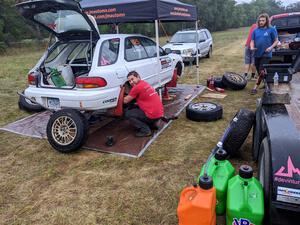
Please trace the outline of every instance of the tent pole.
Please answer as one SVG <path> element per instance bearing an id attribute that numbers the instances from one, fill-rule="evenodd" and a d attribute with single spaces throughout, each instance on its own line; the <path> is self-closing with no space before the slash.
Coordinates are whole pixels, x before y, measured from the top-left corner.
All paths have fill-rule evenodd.
<path id="1" fill-rule="evenodd" d="M 197 85 L 201 84 L 200 83 L 199 70 L 199 53 L 198 55 L 199 51 L 199 42 L 198 27 L 198 23 L 197 19 L 195 24 L 196 34 L 196 50 L 197 48 L 196 55 L 196 65 L 197 81 Z"/>
<path id="2" fill-rule="evenodd" d="M 158 76 L 159 86 L 159 95 L 162 100 L 161 80 L 160 71 L 161 70 L 159 50 L 159 21 L 157 20 L 155 20 L 155 27 L 156 43 L 156 51 L 157 65 L 157 69 L 156 71 Z"/>

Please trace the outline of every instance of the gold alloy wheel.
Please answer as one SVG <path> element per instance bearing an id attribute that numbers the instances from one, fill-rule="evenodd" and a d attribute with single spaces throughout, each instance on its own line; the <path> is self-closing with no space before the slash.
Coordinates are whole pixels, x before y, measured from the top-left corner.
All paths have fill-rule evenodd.
<path id="1" fill-rule="evenodd" d="M 59 116 L 54 122 L 52 126 L 52 135 L 53 139 L 57 144 L 65 146 L 68 145 L 74 141 L 76 137 L 77 133 L 77 127 L 73 119 L 67 116 Z"/>

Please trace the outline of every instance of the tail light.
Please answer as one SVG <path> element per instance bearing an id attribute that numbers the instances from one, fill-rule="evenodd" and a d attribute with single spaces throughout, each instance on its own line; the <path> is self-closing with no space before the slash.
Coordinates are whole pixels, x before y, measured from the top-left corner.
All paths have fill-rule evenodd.
<path id="1" fill-rule="evenodd" d="M 107 84 L 106 80 L 104 78 L 98 77 L 77 77 L 75 81 L 77 89 L 78 88 L 94 88 L 105 87 Z"/>
<path id="2" fill-rule="evenodd" d="M 29 73 L 28 76 L 28 84 L 31 85 L 36 85 L 36 77 L 34 73 L 32 72 L 33 73 Z"/>

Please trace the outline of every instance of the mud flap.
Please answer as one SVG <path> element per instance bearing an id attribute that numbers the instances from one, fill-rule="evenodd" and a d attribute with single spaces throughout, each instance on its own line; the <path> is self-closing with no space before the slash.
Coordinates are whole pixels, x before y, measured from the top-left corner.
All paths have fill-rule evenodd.
<path id="1" fill-rule="evenodd" d="M 116 117 L 120 117 L 123 116 L 124 111 L 123 108 L 124 95 L 125 91 L 125 87 L 123 87 L 125 86 L 121 87 L 119 96 L 118 100 L 117 105 L 116 107 L 110 110 L 109 109 L 109 114 L 112 116 Z"/>

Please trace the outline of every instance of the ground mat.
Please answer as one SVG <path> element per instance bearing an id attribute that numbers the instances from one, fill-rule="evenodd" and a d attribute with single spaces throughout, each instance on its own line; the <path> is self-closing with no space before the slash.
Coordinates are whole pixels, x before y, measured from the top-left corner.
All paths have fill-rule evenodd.
<path id="1" fill-rule="evenodd" d="M 140 157 L 146 150 L 154 140 L 158 137 L 161 132 L 163 132 L 172 121 L 166 122 L 160 121 L 158 130 L 153 133 L 151 137 L 145 137 L 141 138 L 135 137 L 135 130 L 130 125 L 127 120 L 119 119 L 105 118 L 98 122 L 97 122 L 90 126 L 88 139 L 84 146 L 84 148 L 97 151 L 122 155 L 133 157 Z M 0 128 L 2 130 L 9 131 L 18 134 L 38 138 L 46 138 L 46 128 L 51 112 L 48 111 L 32 115 L 25 118 L 9 124 L 4 127 Z M 196 97 L 206 89 L 202 86 L 188 85 L 183 84 L 178 86 L 175 88 L 169 88 L 169 93 L 173 96 L 174 94 L 174 99 L 169 101 L 164 101 L 165 117 L 171 117 L 178 116 L 183 109 Z M 108 137 L 113 137 L 114 143 L 111 147 L 106 144 Z"/>

